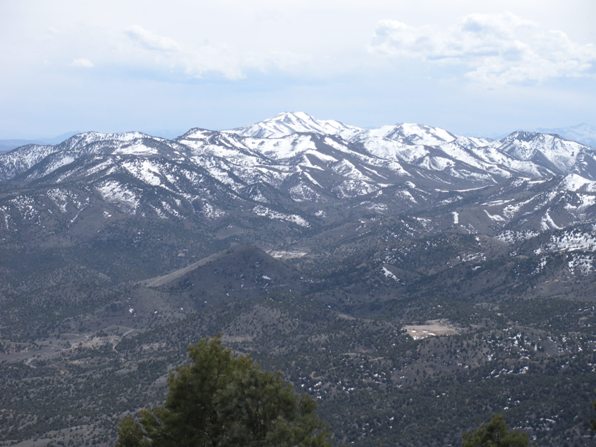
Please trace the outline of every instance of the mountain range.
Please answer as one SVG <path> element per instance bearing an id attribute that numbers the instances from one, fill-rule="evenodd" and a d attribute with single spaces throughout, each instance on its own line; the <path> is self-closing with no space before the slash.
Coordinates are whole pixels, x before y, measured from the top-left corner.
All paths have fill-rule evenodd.
<path id="1" fill-rule="evenodd" d="M 494 411 L 505 411 L 544 446 L 577 445 L 594 438 L 586 428 L 594 386 L 596 271 L 596 149 L 553 132 L 516 131 L 500 139 L 463 136 L 427 124 L 403 123 L 367 129 L 294 111 L 244 127 L 220 131 L 194 128 L 171 140 L 138 132 L 77 134 L 56 145 L 29 144 L 0 155 L 0 305 L 0 374 L 7 379 L 0 386 L 0 406 L 6 416 L 0 426 L 2 445 L 44 445 L 53 442 L 109 446 L 117 420 L 123 413 L 162 400 L 168 371 L 184 359 L 186 346 L 200 337 L 219 334 L 234 350 L 249 353 L 267 368 L 279 369 L 297 388 L 314 395 L 338 442 L 360 445 L 458 446 L 462 431 L 479 424 Z"/>
<path id="2" fill-rule="evenodd" d="M 564 227 L 575 222 L 585 221 L 585 214 L 591 212 L 596 188 L 596 152 L 589 147 L 551 134 L 518 131 L 496 141 L 454 135 L 443 129 L 407 123 L 366 130 L 331 120 L 317 120 L 304 113 L 285 113 L 248 127 L 226 131 L 212 131 L 195 128 L 172 141 L 136 132 L 109 134 L 91 132 L 78 134 L 57 145 L 28 145 L 0 156 L 0 178 L 4 192 L 0 208 L 6 230 L 14 223 L 33 224 L 65 215 L 78 219 L 99 209 L 107 215 L 146 215 L 174 219 L 189 216 L 208 224 L 240 211 L 246 218 L 284 221 L 294 226 L 307 228 L 342 219 L 345 211 L 352 209 L 374 209 L 379 215 L 405 209 L 423 209 L 431 204 L 459 214 L 458 224 L 464 228 L 515 228 L 533 230 Z M 475 204 L 474 208 L 456 206 L 465 198 L 478 195 L 480 190 L 487 197 L 498 195 L 498 199 Z M 343 210 L 326 210 L 332 204 Z M 522 194 L 525 201 L 516 200 Z"/>

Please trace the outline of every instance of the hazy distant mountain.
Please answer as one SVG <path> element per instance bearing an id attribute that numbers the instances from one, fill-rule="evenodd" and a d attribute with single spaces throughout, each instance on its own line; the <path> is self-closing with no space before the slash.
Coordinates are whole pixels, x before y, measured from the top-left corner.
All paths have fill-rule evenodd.
<path id="1" fill-rule="evenodd" d="M 5 140 L 0 140 L 0 152 L 8 151 L 18 147 L 21 146 L 34 143 L 34 141 L 28 140 L 12 139 L 9 139 Z"/>
<path id="2" fill-rule="evenodd" d="M 0 152 L 6 152 L 21 146 L 33 144 L 56 144 L 61 142 L 68 138 L 77 132 L 68 132 L 54 137 L 34 139 L 0 139 Z"/>
<path id="3" fill-rule="evenodd" d="M 585 123 L 575 125 L 561 128 L 554 128 L 550 129 L 544 128 L 539 129 L 540 132 L 552 133 L 557 134 L 564 138 L 579 142 L 596 148 L 596 127 Z"/>

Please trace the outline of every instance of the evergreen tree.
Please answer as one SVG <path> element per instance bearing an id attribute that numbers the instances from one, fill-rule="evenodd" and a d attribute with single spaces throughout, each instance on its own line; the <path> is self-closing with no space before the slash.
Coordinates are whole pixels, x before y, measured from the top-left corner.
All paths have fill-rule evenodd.
<path id="1" fill-rule="evenodd" d="M 315 403 L 310 397 L 297 395 L 289 384 L 284 381 L 279 373 L 264 372 L 248 357 L 234 355 L 217 339 L 203 340 L 189 348 L 190 364 L 179 367 L 170 375 L 168 396 L 163 406 L 142 410 L 136 419 L 130 416 L 122 420 L 119 427 L 117 447 L 168 447 L 287 446 L 322 447 L 330 445 L 327 432 L 315 412 Z"/>
<path id="2" fill-rule="evenodd" d="M 508 430 L 504 417 L 498 414 L 492 417 L 490 421 L 474 431 L 463 434 L 463 447 L 527 447 L 529 444 L 529 438 L 526 433 L 519 431 L 512 431 Z"/>
<path id="3" fill-rule="evenodd" d="M 125 416 L 120 423 L 118 431 L 118 447 L 133 447 L 144 446 L 148 444 L 143 439 L 143 432 L 141 426 L 136 422 L 132 416 Z"/>

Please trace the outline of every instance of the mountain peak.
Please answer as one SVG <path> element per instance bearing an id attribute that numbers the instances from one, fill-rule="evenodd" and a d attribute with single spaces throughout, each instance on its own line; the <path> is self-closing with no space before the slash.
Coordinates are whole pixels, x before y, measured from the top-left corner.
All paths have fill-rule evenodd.
<path id="1" fill-rule="evenodd" d="M 547 129 L 545 128 L 537 129 L 542 132 L 555 133 L 566 139 L 571 140 L 596 148 L 596 127 L 585 123 L 582 123 L 566 127 Z"/>
<path id="2" fill-rule="evenodd" d="M 228 131 L 245 137 L 262 138 L 279 138 L 298 133 L 316 133 L 326 135 L 338 135 L 346 137 L 352 136 L 361 131 L 358 127 L 348 125 L 336 120 L 319 120 L 304 112 L 297 111 L 295 112 L 283 112 L 247 127 L 240 128 Z"/>
<path id="3" fill-rule="evenodd" d="M 187 139 L 196 139 L 203 140 L 219 132 L 199 127 L 193 127 L 181 135 L 176 138 L 177 141 Z"/>
<path id="4" fill-rule="evenodd" d="M 432 146 L 454 141 L 457 137 L 444 129 L 427 125 L 416 123 L 400 123 L 393 125 L 385 126 L 367 131 L 371 136 L 380 137 L 409 144 L 416 144 Z"/>
<path id="5" fill-rule="evenodd" d="M 540 137 L 543 134 L 539 132 L 523 130 L 517 130 L 512 132 L 503 139 L 504 142 L 514 141 L 515 140 L 528 142 Z"/>
<path id="6" fill-rule="evenodd" d="M 313 117 L 305 112 L 299 111 L 288 111 L 282 112 L 269 119 L 270 120 L 280 120 L 285 122 L 306 121 L 317 121 Z"/>
<path id="7" fill-rule="evenodd" d="M 84 145 L 100 141 L 112 140 L 127 141 L 131 141 L 136 139 L 148 137 L 155 138 L 138 131 L 118 132 L 113 132 L 111 133 L 107 132 L 87 131 L 85 132 L 77 133 L 65 141 L 71 148 L 80 145 Z"/>
<path id="8" fill-rule="evenodd" d="M 557 173 L 564 173 L 570 171 L 575 164 L 579 154 L 588 149 L 588 147 L 574 141 L 568 140 L 554 133 L 546 133 L 518 130 L 510 134 L 501 140 L 500 150 L 509 155 L 519 160 L 536 162 L 545 166 Z"/>

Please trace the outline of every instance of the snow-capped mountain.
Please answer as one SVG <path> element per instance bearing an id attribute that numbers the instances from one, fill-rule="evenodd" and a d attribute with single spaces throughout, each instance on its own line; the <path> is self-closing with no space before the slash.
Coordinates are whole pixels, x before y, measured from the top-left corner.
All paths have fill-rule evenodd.
<path id="1" fill-rule="evenodd" d="M 241 128 L 227 131 L 229 133 L 235 133 L 241 136 L 259 138 L 277 138 L 286 136 L 297 133 L 315 133 L 340 136 L 343 138 L 348 138 L 363 131 L 363 129 L 353 126 L 346 125 L 339 121 L 333 120 L 318 120 L 303 112 L 284 112 L 273 117 L 254 124 L 248 127 Z"/>
<path id="2" fill-rule="evenodd" d="M 408 145 L 420 145 L 435 146 L 456 140 L 454 135 L 443 129 L 414 123 L 401 123 L 401 124 L 385 126 L 363 132 L 362 139 L 367 139 L 371 137 L 381 138 L 396 141 Z"/>
<path id="3" fill-rule="evenodd" d="M 71 225 L 94 208 L 107 222 L 114 215 L 154 216 L 163 219 L 189 219 L 211 224 L 233 216 L 258 221 L 271 221 L 303 229 L 345 219 L 348 214 L 389 216 L 404 213 L 432 213 L 440 217 L 433 224 L 438 228 L 458 213 L 457 226 L 464 231 L 498 231 L 512 226 L 539 231 L 550 228 L 559 228 L 593 219 L 596 213 L 596 154 L 591 148 L 552 134 L 517 131 L 498 141 L 455 135 L 443 129 L 425 125 L 407 123 L 364 129 L 331 120 L 318 120 L 302 112 L 284 113 L 244 128 L 220 131 L 193 128 L 173 141 L 136 132 L 118 133 L 88 132 L 76 135 L 55 146 L 28 145 L 0 155 L 0 225 L 4 230 L 19 228 L 18 222 L 44 224 L 45 220 L 65 214 Z"/>
<path id="4" fill-rule="evenodd" d="M 501 151 L 519 160 L 531 161 L 545 167 L 556 173 L 563 174 L 570 172 L 577 167 L 578 157 L 585 156 L 591 152 L 582 144 L 562 139 L 558 135 L 520 131 L 516 131 L 501 140 Z"/>

